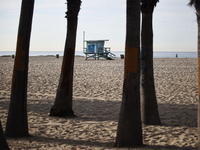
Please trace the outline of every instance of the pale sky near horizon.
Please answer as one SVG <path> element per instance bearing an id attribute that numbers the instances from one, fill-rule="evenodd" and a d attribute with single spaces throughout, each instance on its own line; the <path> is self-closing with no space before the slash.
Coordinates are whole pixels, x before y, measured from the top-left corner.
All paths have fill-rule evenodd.
<path id="1" fill-rule="evenodd" d="M 81 8 L 79 15 L 77 34 L 76 51 L 82 51 L 83 43 L 83 31 L 86 31 L 86 40 L 96 40 L 109 39 L 105 46 L 107 47 L 111 47 L 111 51 L 124 51 L 125 45 L 126 21 L 126 0 L 103 0 L 99 1 L 89 0 L 82 0 Z M 160 1 L 155 8 L 153 20 L 154 42 L 154 51 L 197 51 L 197 24 L 196 20 L 195 9 L 188 6 L 189 0 L 160 0 Z M 67 20 L 64 18 L 67 6 L 66 5 L 66 0 L 35 0 L 30 46 L 30 51 L 63 51 L 66 37 L 66 32 Z M 0 51 L 16 51 L 16 44 L 19 20 L 21 5 L 21 0 L 0 0 Z"/>

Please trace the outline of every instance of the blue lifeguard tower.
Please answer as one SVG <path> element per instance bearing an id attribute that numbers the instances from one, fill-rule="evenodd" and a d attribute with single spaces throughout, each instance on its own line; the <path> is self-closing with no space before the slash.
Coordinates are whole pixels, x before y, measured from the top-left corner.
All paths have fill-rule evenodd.
<path id="1" fill-rule="evenodd" d="M 97 57 L 98 61 L 100 57 L 106 58 L 108 60 L 114 60 L 116 56 L 116 55 L 110 52 L 110 47 L 104 47 L 105 42 L 110 40 L 86 40 L 88 41 L 83 40 L 84 44 L 83 42 L 83 53 L 86 54 L 86 61 L 87 59 L 87 58 L 91 58 L 91 57 L 96 59 Z M 85 45 L 85 41 L 86 43 L 86 48 Z"/>

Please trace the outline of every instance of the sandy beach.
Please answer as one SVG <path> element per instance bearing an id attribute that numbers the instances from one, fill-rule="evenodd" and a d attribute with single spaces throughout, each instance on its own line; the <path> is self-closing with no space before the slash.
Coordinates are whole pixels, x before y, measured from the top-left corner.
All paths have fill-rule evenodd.
<path id="1" fill-rule="evenodd" d="M 32 56 L 29 60 L 28 91 L 28 115 L 29 131 L 30 137 L 22 138 L 7 138 L 8 146 L 13 150 L 29 149 L 36 150 L 36 149 L 43 150 L 71 150 L 88 149 L 86 150 L 118 149 L 113 147 L 116 136 L 118 119 L 122 96 L 124 60 L 117 57 L 115 60 L 108 60 L 102 59 L 98 60 L 90 59 L 86 61 L 84 57 L 79 56 L 75 56 L 73 97 L 73 109 L 78 118 L 67 118 L 49 117 L 48 114 L 54 102 L 61 69 L 62 57 L 58 58 L 51 56 Z M 197 59 L 193 58 L 154 58 L 154 73 L 156 92 L 160 116 L 162 125 L 156 126 L 143 126 L 143 142 L 145 146 L 131 149 L 135 150 L 163 150 L 167 149 L 190 150 L 196 150 L 198 138 L 197 129 L 197 114 L 198 94 Z M 10 57 L 4 57 L 0 56 L 0 117 L 4 131 L 7 118 L 11 86 L 12 73 L 13 69 L 14 59 Z"/>

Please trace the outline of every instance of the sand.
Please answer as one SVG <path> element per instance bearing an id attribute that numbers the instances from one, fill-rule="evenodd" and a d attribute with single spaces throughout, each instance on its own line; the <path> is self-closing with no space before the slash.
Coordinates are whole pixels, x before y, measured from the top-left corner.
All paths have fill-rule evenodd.
<path id="1" fill-rule="evenodd" d="M 113 147 L 116 136 L 117 125 L 122 95 L 124 60 L 117 58 L 114 60 L 108 60 L 102 59 L 98 60 L 90 59 L 86 61 L 84 57 L 75 57 L 73 97 L 73 109 L 78 118 L 61 118 L 48 116 L 49 111 L 54 102 L 61 69 L 62 57 L 58 58 L 50 56 L 39 56 L 37 57 L 30 57 L 29 64 L 28 89 L 28 114 L 29 132 L 32 137 L 20 138 L 6 138 L 10 149 L 37 149 L 41 150 L 46 149 L 50 150 L 61 149 L 66 150 L 85 149 L 89 150 L 112 149 L 118 149 Z M 143 126 L 143 141 L 146 146 L 131 149 L 147 150 L 168 149 L 190 150 L 197 149 L 198 134 L 197 133 L 197 109 L 198 95 L 197 66 L 197 59 L 191 58 L 155 58 L 154 63 L 155 85 L 160 117 L 163 125 L 152 126 Z M 4 131 L 8 110 L 11 86 L 12 72 L 14 61 L 11 57 L 0 57 L 0 117 Z"/>

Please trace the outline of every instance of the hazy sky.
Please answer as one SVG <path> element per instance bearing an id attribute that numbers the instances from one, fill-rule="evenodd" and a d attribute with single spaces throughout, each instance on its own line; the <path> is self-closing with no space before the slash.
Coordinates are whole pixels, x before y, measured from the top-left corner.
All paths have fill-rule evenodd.
<path id="1" fill-rule="evenodd" d="M 96 40 L 109 39 L 105 46 L 111 47 L 111 51 L 124 51 L 125 43 L 126 21 L 126 0 L 82 0 L 81 11 L 80 9 L 78 23 L 77 38 L 76 51 L 82 51 L 83 41 L 83 31 L 86 31 L 86 40 Z M 187 6 L 189 0 L 160 0 L 160 1 L 155 8 L 153 21 L 154 39 L 154 51 L 197 51 L 197 27 L 195 9 Z M 65 0 L 35 0 L 35 4 L 33 18 L 31 39 L 30 46 L 30 51 L 63 51 L 66 37 L 66 32 L 67 20 L 64 18 L 67 6 Z M 0 51 L 16 51 L 16 43 L 21 4 L 21 0 L 0 0 Z"/>

